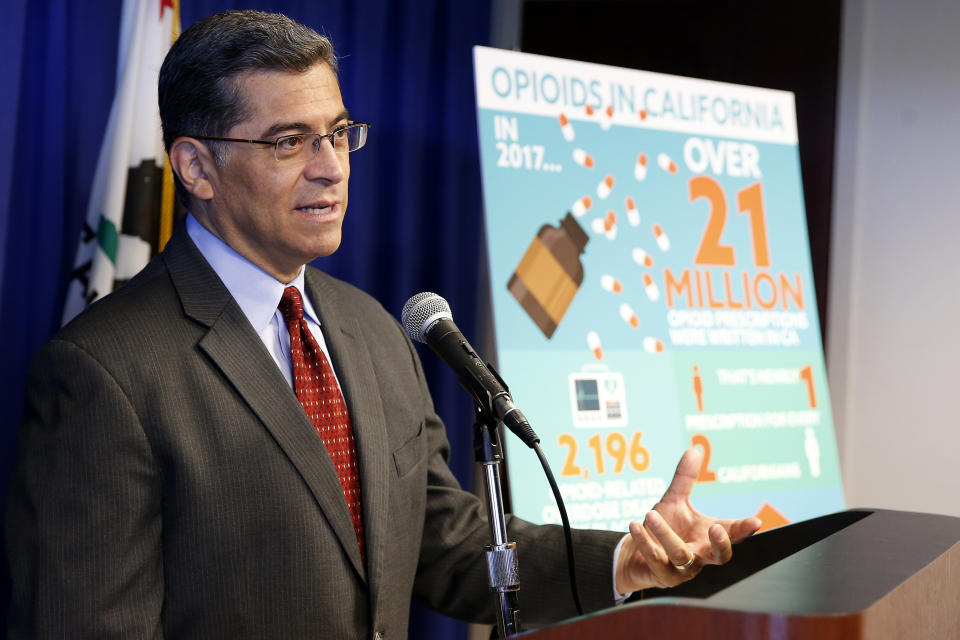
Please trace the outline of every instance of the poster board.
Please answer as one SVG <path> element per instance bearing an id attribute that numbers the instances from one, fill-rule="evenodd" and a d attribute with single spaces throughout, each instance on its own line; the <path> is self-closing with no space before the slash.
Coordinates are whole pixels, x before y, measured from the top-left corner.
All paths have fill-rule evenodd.
<path id="1" fill-rule="evenodd" d="M 643 517 L 667 487 L 682 452 L 693 445 L 704 451 L 703 464 L 693 498 L 695 508 L 720 518 L 759 514 L 767 525 L 796 521 L 845 508 L 809 254 L 792 93 L 476 47 L 474 55 L 486 231 L 499 371 L 542 440 L 575 527 L 625 530 L 629 521 Z M 514 513 L 537 523 L 560 522 L 555 503 L 532 453 L 508 435 L 508 464 Z"/>

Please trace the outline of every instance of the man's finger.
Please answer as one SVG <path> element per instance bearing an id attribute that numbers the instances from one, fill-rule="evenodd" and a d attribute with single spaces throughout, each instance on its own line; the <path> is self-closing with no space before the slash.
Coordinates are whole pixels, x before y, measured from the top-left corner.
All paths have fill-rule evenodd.
<path id="1" fill-rule="evenodd" d="M 730 529 L 730 539 L 735 542 L 739 542 L 745 538 L 748 538 L 757 532 L 757 531 L 763 524 L 758 517 L 751 517 L 736 521 Z"/>
<path id="2" fill-rule="evenodd" d="M 708 529 L 708 535 L 712 550 L 712 562 L 719 564 L 723 564 L 729 561 L 733 554 L 731 540 L 725 528 L 720 523 L 715 523 Z"/>
<path id="3" fill-rule="evenodd" d="M 702 455 L 698 448 L 694 447 L 685 451 L 679 462 L 670 485 L 662 498 L 664 501 L 673 500 L 686 500 L 691 494 L 697 479 L 700 470 Z"/>
<path id="4" fill-rule="evenodd" d="M 737 520 L 722 520 L 721 523 L 727 531 L 730 538 L 733 543 L 738 543 L 755 533 L 762 525 L 761 519 L 755 517 L 748 517 L 748 518 Z"/>
<path id="5" fill-rule="evenodd" d="M 636 546 L 636 550 L 640 552 L 648 566 L 652 570 L 670 561 L 669 560 L 666 553 L 655 539 L 642 523 L 634 521 L 630 525 L 630 532 Z"/>
<path id="6" fill-rule="evenodd" d="M 644 523 L 646 529 L 651 532 L 662 547 L 670 563 L 676 567 L 689 568 L 689 563 L 695 556 L 684 541 L 667 523 L 657 511 L 649 511 Z"/>

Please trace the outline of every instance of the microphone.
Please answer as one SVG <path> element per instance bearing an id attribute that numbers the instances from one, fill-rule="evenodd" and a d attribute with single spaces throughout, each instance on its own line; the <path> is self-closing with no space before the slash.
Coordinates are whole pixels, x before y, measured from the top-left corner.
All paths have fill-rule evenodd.
<path id="1" fill-rule="evenodd" d="M 514 404 L 503 381 L 491 366 L 483 362 L 453 322 L 450 307 L 445 299 L 435 293 L 423 292 L 410 297 L 402 309 L 401 320 L 404 328 L 411 339 L 428 345 L 457 375 L 461 384 L 481 406 L 491 408 L 495 417 L 500 420 L 529 447 L 533 448 L 540 440 L 524 416 Z"/>

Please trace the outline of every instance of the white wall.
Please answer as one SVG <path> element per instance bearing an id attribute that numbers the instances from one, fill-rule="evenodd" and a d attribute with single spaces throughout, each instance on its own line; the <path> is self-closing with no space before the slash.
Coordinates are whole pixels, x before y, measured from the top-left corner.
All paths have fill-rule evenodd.
<path id="1" fill-rule="evenodd" d="M 848 505 L 934 512 L 960 516 L 960 228 L 960 1 L 951 0 L 845 0 L 842 34 L 828 329 L 828 369 Z"/>

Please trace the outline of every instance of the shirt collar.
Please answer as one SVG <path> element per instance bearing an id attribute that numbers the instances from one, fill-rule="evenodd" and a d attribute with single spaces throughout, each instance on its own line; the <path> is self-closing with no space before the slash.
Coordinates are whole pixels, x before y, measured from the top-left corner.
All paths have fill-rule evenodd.
<path id="1" fill-rule="evenodd" d="M 276 312 L 284 290 L 288 286 L 294 286 L 300 291 L 306 317 L 319 325 L 319 319 L 305 290 L 305 270 L 302 266 L 294 280 L 287 284 L 278 280 L 245 258 L 199 223 L 192 214 L 188 213 L 186 221 L 187 232 L 203 256 L 217 274 L 254 328 L 258 333 L 267 327 Z"/>

